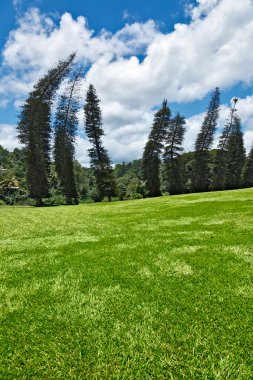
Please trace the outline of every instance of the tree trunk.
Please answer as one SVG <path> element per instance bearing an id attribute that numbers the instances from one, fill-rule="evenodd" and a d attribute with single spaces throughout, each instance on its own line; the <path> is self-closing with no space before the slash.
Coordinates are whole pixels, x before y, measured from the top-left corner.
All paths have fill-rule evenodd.
<path id="1" fill-rule="evenodd" d="M 68 205 L 72 205 L 72 198 L 70 197 L 66 197 L 66 204 Z"/>
<path id="2" fill-rule="evenodd" d="M 43 206 L 42 198 L 36 198 L 36 207 L 40 207 Z"/>

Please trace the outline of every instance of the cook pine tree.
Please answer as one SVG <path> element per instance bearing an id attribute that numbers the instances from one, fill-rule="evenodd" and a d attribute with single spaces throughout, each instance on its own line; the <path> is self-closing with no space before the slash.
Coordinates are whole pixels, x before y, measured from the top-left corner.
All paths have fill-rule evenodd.
<path id="1" fill-rule="evenodd" d="M 244 146 L 243 138 L 243 134 L 241 130 L 241 122 L 240 118 L 236 115 L 233 120 L 233 121 L 230 133 L 228 137 L 226 149 L 226 159 L 227 163 L 225 183 L 225 189 L 237 189 L 242 187 L 243 179 L 243 172 L 244 166 L 246 159 L 246 154 Z"/>
<path id="2" fill-rule="evenodd" d="M 215 157 L 212 182 L 211 186 L 211 190 L 216 191 L 224 190 L 225 188 L 226 177 L 227 169 L 227 149 L 228 139 L 232 130 L 234 124 L 234 120 L 237 115 L 237 111 L 236 106 L 238 99 L 233 97 L 233 103 L 231 107 L 228 119 L 225 125 L 221 136 L 220 137 L 218 146 Z"/>
<path id="3" fill-rule="evenodd" d="M 193 165 L 192 169 L 191 190 L 194 192 L 201 192 L 208 191 L 210 185 L 209 180 L 210 177 L 209 172 L 209 165 L 210 159 L 209 152 L 214 140 L 214 135 L 216 128 L 219 115 L 220 103 L 220 92 L 218 86 L 213 93 L 208 107 L 202 124 L 201 129 L 197 136 L 195 144 L 195 148 Z"/>
<path id="4" fill-rule="evenodd" d="M 165 183 L 167 184 L 166 189 L 171 195 L 184 193 L 184 186 L 182 172 L 182 168 L 181 155 L 183 151 L 182 145 L 186 129 L 185 126 L 185 118 L 178 113 L 175 117 L 170 120 L 169 126 L 165 140 L 165 147 L 163 156 L 164 160 L 164 171 Z"/>
<path id="5" fill-rule="evenodd" d="M 164 145 L 164 141 L 166 138 L 169 128 L 171 112 L 167 104 L 167 100 L 164 100 L 161 108 L 155 113 L 154 118 L 153 125 L 146 144 L 144 150 L 142 158 L 142 176 L 145 183 L 146 191 L 148 197 L 156 197 L 161 195 L 160 182 L 160 165 L 161 161 L 160 158 Z"/>
<path id="6" fill-rule="evenodd" d="M 243 187 L 250 188 L 248 187 L 253 187 L 253 144 L 247 158 L 244 172 L 243 177 Z"/>
<path id="7" fill-rule="evenodd" d="M 82 69 L 79 69 L 73 73 L 65 84 L 59 99 L 55 117 L 54 128 L 55 132 L 54 147 L 54 152 L 55 167 L 62 189 L 64 195 L 65 195 L 67 204 L 78 203 L 78 197 L 74 172 L 75 139 L 78 123 L 77 113 L 79 108 L 79 102 L 78 91 L 80 87 L 80 82 Z"/>
<path id="8" fill-rule="evenodd" d="M 53 97 L 61 82 L 67 76 L 76 54 L 72 54 L 65 60 L 59 62 L 57 66 L 49 70 L 45 76 L 39 80 L 30 93 L 23 106 L 19 118 L 19 122 L 17 127 L 18 133 L 18 137 L 21 143 L 25 145 L 27 164 L 27 180 L 30 197 L 36 200 L 36 206 L 41 206 L 43 203 L 41 199 L 48 196 L 49 184 L 50 145 L 51 133 L 51 110 Z"/>
<path id="9" fill-rule="evenodd" d="M 109 155 L 102 142 L 102 137 L 105 134 L 103 130 L 102 115 L 99 103 L 100 101 L 93 85 L 90 84 L 86 96 L 86 101 L 84 106 L 85 126 L 85 132 L 92 146 L 88 151 L 91 167 L 94 173 L 96 181 L 97 197 L 97 201 L 102 201 L 104 197 L 108 197 L 109 202 L 115 194 L 115 181 Z"/>

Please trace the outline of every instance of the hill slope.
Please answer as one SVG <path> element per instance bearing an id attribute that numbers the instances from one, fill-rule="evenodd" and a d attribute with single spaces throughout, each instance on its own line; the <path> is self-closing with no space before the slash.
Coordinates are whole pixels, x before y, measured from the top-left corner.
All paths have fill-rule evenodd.
<path id="1" fill-rule="evenodd" d="M 177 379 L 250 379 L 252 375 L 252 361 L 250 353 L 252 342 L 252 302 L 253 292 L 252 279 L 253 247 L 253 189 L 227 192 L 198 194 L 123 202 L 47 208 L 0 208 L 1 316 L 1 349 L 0 378 L 7 379 L 150 379 L 156 378 Z"/>

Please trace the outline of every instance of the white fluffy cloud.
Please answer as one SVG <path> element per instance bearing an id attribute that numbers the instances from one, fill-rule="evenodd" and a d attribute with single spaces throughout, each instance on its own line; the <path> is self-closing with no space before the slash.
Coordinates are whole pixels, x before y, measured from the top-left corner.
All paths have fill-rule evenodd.
<path id="1" fill-rule="evenodd" d="M 253 37 L 253 0 L 198 0 L 196 6 L 190 8 L 191 21 L 187 24 L 176 24 L 172 32 L 165 34 L 159 32 L 154 22 L 128 24 L 116 33 L 112 34 L 103 30 L 98 36 L 89 28 L 86 18 L 80 15 L 75 21 L 69 13 L 62 14 L 58 24 L 51 16 L 41 14 L 37 9 L 32 9 L 20 18 L 18 27 L 11 32 L 3 52 L 3 70 L 5 74 L 0 80 L 0 94 L 5 102 L 8 98 L 19 104 L 20 98 L 25 96 L 36 79 L 59 59 L 63 58 L 73 50 L 77 50 L 79 59 L 88 64 L 85 87 L 89 83 L 93 83 L 97 89 L 103 111 L 104 125 L 107 134 L 104 141 L 110 151 L 114 161 L 126 160 L 140 157 L 152 122 L 154 105 L 160 104 L 163 98 L 167 98 L 170 102 L 188 102 L 203 98 L 213 87 L 229 88 L 238 83 L 251 83 L 253 78 L 253 57 L 250 53 Z M 253 96 L 239 101 L 238 106 L 245 130 L 246 143 L 253 137 Z M 196 135 L 200 127 L 203 115 L 195 115 L 187 121 L 186 149 L 191 149 Z M 78 136 L 77 157 L 84 163 L 87 159 L 84 152 L 88 145 L 87 141 Z"/>
<path id="2" fill-rule="evenodd" d="M 11 31 L 3 52 L 3 69 L 8 73 L 0 80 L 0 94 L 9 93 L 13 96 L 16 95 L 26 95 L 27 91 L 30 90 L 35 80 L 58 61 L 74 51 L 78 51 L 78 58 L 84 62 L 91 63 L 95 62 L 101 57 L 107 57 L 108 61 L 130 54 L 137 54 L 145 51 L 145 47 L 152 41 L 158 32 L 157 32 L 153 21 L 149 21 L 143 24 L 135 23 L 131 25 L 127 25 L 122 29 L 113 35 L 104 30 L 96 37 L 92 30 L 88 28 L 87 21 L 83 16 L 79 16 L 75 21 L 69 13 L 62 14 L 59 25 L 50 17 L 40 13 L 38 9 L 32 8 L 19 19 L 19 25 L 16 30 Z"/>
<path id="3" fill-rule="evenodd" d="M 17 139 L 17 134 L 15 125 L 9 124 L 0 124 L 0 144 L 5 148 L 12 151 L 14 149 L 18 147 L 21 147 Z"/>
<path id="4" fill-rule="evenodd" d="M 131 106 L 135 102 L 149 106 L 157 103 L 164 96 L 170 101 L 186 102 L 201 98 L 209 91 L 216 86 L 223 88 L 229 87 L 241 81 L 249 83 L 253 77 L 253 56 L 249 53 L 253 36 L 253 4 L 251 0 L 241 0 L 233 3 L 233 8 L 230 0 L 224 0 L 219 2 L 204 19 L 200 18 L 194 19 L 189 25 L 176 23 L 174 32 L 167 34 L 159 35 L 149 44 L 144 61 L 140 62 L 136 56 L 125 58 L 110 62 L 104 57 L 96 61 L 92 66 L 87 76 L 87 80 L 95 84 L 104 100 L 120 99 Z"/>
<path id="5" fill-rule="evenodd" d="M 197 0 L 198 5 L 196 6 L 189 4 L 186 9 L 187 14 L 188 14 L 193 18 L 191 19 L 196 20 L 200 18 L 205 16 L 211 12 L 214 7 L 218 4 L 220 0 Z"/>
<path id="6" fill-rule="evenodd" d="M 159 103 L 165 96 L 169 101 L 186 102 L 200 99 L 216 86 L 223 88 L 228 88 L 239 82 L 250 83 L 253 77 L 253 57 L 249 55 L 253 38 L 253 3 L 249 0 L 244 0 L 231 4 L 231 0 L 215 1 L 202 0 L 197 7 L 191 9 L 192 21 L 189 25 L 181 24 L 175 25 L 174 32 L 167 34 L 158 34 L 148 47 L 145 59 L 141 61 L 135 56 L 124 58 L 111 62 L 105 57 L 98 59 L 92 66 L 87 75 L 87 81 L 95 85 L 106 108 L 113 109 L 116 100 L 122 106 L 118 108 L 118 117 L 115 113 L 108 124 L 111 135 L 114 128 L 113 119 L 117 120 L 122 114 L 138 112 L 145 103 L 146 109 L 142 109 L 143 114 L 149 113 L 152 106 Z M 196 135 L 200 127 L 204 115 L 195 115 L 187 121 L 187 130 L 185 147 L 187 150 L 192 149 Z M 241 114 L 247 137 L 249 132 L 253 127 L 250 123 L 253 103 Z M 147 125 L 139 119 L 139 141 L 144 142 L 142 136 L 147 136 Z M 119 131 L 123 131 L 125 125 L 123 119 L 118 125 Z M 130 151 L 131 142 L 127 147 L 127 151 Z M 124 136 L 128 136 L 128 128 Z M 117 113 L 117 106 L 113 111 Z M 223 124 L 223 117 L 219 122 Z"/>

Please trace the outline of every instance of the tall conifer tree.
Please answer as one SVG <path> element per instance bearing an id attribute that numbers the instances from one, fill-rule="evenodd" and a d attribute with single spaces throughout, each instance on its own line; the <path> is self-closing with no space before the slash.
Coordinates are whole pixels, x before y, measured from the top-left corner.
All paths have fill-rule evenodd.
<path id="1" fill-rule="evenodd" d="M 167 191 L 172 195 L 175 194 L 179 194 L 184 192 L 184 188 L 182 176 L 182 164 L 180 158 L 180 156 L 183 150 L 182 145 L 184 137 L 185 131 L 185 118 L 178 113 L 169 123 L 169 129 L 165 141 L 165 149 L 163 157 L 164 159 L 164 165 L 166 182 L 168 185 Z"/>
<path id="2" fill-rule="evenodd" d="M 243 134 L 241 130 L 241 124 L 239 116 L 235 116 L 233 122 L 230 134 L 229 134 L 227 143 L 226 152 L 227 168 L 226 172 L 225 187 L 227 189 L 236 189 L 242 187 L 242 183 L 243 177 L 242 179 L 243 172 L 246 156 L 243 139 Z"/>
<path id="3" fill-rule="evenodd" d="M 252 187 L 253 187 L 253 144 L 252 147 L 248 155 L 246 163 L 245 170 L 243 176 L 243 186 L 247 188 Z"/>
<path id="4" fill-rule="evenodd" d="M 56 171 L 61 183 L 66 199 L 66 204 L 72 204 L 72 198 L 77 204 L 77 192 L 74 173 L 74 157 L 75 149 L 74 145 L 76 132 L 78 123 L 77 113 L 79 106 L 77 91 L 79 88 L 79 83 L 81 76 L 81 69 L 72 74 L 67 83 L 65 84 L 63 93 L 60 96 L 58 103 L 54 125 L 55 130 L 54 154 Z"/>
<path id="5" fill-rule="evenodd" d="M 85 130 L 88 137 L 93 147 L 89 151 L 89 155 L 91 164 L 91 168 L 93 169 L 96 180 L 96 184 L 98 195 L 98 200 L 101 201 L 106 195 L 110 201 L 115 192 L 115 181 L 112 168 L 110 159 L 107 151 L 104 147 L 101 139 L 104 134 L 102 127 L 102 116 L 99 104 L 100 100 L 99 100 L 95 89 L 93 85 L 90 85 L 87 92 L 86 99 L 86 103 L 84 107 L 85 121 Z"/>
<path id="6" fill-rule="evenodd" d="M 221 136 L 219 140 L 218 148 L 216 153 L 214 165 L 214 169 L 211 187 L 212 190 L 224 190 L 225 186 L 226 175 L 227 169 L 227 149 L 228 139 L 233 127 L 234 121 L 235 116 L 236 118 L 236 104 L 239 99 L 235 98 L 233 100 L 233 105 L 230 110 L 230 114 L 227 122 L 224 128 Z"/>
<path id="7" fill-rule="evenodd" d="M 62 80 L 67 74 L 76 54 L 71 54 L 68 59 L 64 61 L 60 61 L 58 65 L 52 69 L 41 79 L 37 83 L 22 107 L 21 113 L 19 117 L 19 123 L 17 128 L 19 133 L 19 140 L 25 145 L 27 158 L 27 178 L 30 196 L 36 200 L 36 206 L 42 206 L 42 198 L 48 196 L 48 177 L 50 157 L 50 147 L 51 127 L 50 122 L 52 99 Z"/>
<path id="8" fill-rule="evenodd" d="M 142 175 L 145 182 L 147 193 L 148 196 L 152 197 L 161 196 L 160 183 L 159 171 L 160 169 L 160 156 L 164 145 L 163 143 L 165 138 L 168 131 L 171 112 L 167 104 L 167 100 L 164 100 L 161 109 L 155 114 L 154 119 L 153 125 L 146 144 L 144 150 L 142 158 Z"/>
<path id="9" fill-rule="evenodd" d="M 209 168 L 208 168 L 210 159 L 209 155 L 209 151 L 213 142 L 215 130 L 216 128 L 219 115 L 220 101 L 220 92 L 218 86 L 213 93 L 204 119 L 201 128 L 201 130 L 198 135 L 195 144 L 195 149 L 193 166 L 192 173 L 192 191 L 196 192 L 200 192 L 207 191 L 209 187 Z"/>

